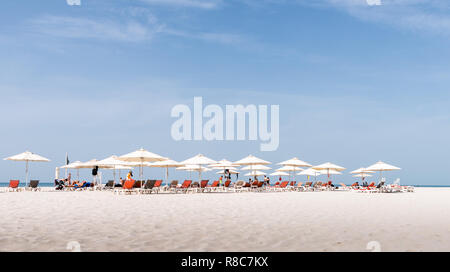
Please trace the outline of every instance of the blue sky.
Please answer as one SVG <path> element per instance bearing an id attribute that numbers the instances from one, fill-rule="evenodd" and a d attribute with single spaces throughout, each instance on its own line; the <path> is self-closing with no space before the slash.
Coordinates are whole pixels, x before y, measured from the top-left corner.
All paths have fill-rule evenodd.
<path id="1" fill-rule="evenodd" d="M 215 159 L 237 160 L 251 153 L 274 163 L 296 156 L 315 165 L 330 161 L 352 170 L 382 160 L 401 167 L 404 171 L 388 174 L 389 179 L 399 177 L 407 184 L 450 184 L 446 171 L 449 165 L 450 107 L 450 2 L 442 0 L 383 0 L 381 6 L 369 6 L 365 0 L 152 0 L 82 1 L 80 6 L 67 5 L 66 0 L 32 1 L 3 1 L 0 13 L 0 123 L 3 128 L 0 155 L 5 157 L 29 150 L 53 159 L 49 164 L 32 164 L 33 178 L 51 180 L 55 167 L 64 163 L 65 152 L 69 152 L 71 160 L 103 159 L 113 154 L 122 155 L 141 147 L 176 160 L 183 160 L 201 152 Z M 175 120 L 169 116 L 172 107 L 180 103 L 192 105 L 194 96 L 202 96 L 205 104 L 280 104 L 280 146 L 277 152 L 259 153 L 259 142 L 174 142 L 170 136 L 170 127 Z M 1 161 L 0 166 L 0 179 L 23 178 L 23 163 Z M 150 175 L 162 178 L 163 170 L 147 170 Z M 351 177 L 346 175 L 336 180 L 350 183 Z M 174 176 L 183 179 L 183 173 L 177 172 Z"/>

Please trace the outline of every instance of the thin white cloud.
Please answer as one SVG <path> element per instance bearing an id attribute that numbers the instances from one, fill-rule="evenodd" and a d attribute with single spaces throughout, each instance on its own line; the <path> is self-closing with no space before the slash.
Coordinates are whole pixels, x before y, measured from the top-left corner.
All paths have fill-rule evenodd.
<path id="1" fill-rule="evenodd" d="M 125 23 L 120 23 L 108 20 L 88 19 L 84 18 L 57 16 L 51 16 L 47 15 L 30 21 L 31 29 L 35 32 L 56 37 L 80 39 L 78 38 L 90 39 L 109 40 L 135 42 L 149 40 L 157 29 L 152 29 L 136 21 L 129 21 Z"/>

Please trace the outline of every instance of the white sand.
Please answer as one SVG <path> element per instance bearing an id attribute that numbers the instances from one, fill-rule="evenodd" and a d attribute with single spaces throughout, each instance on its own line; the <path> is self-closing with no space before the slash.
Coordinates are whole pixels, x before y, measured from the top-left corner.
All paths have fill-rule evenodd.
<path id="1" fill-rule="evenodd" d="M 83 251 L 365 251 L 369 241 L 379 241 L 382 251 L 450 251 L 450 189 L 436 188 L 420 188 L 414 193 L 392 194 L 364 194 L 348 192 L 272 193 L 224 193 L 179 195 L 115 195 L 109 192 L 40 192 L 0 193 L 0 251 L 66 251 L 68 242 L 75 241 L 79 242 Z"/>

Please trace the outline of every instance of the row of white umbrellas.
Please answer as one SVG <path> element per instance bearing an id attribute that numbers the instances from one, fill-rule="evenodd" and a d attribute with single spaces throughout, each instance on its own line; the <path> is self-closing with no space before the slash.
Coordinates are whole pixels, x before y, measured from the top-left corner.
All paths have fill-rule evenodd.
<path id="1" fill-rule="evenodd" d="M 166 168 L 166 177 L 168 180 L 169 168 L 175 168 L 192 172 L 198 172 L 200 180 L 203 172 L 211 171 L 212 169 L 221 170 L 217 173 L 225 174 L 227 170 L 232 174 L 238 173 L 237 167 L 244 166 L 242 170 L 251 171 L 245 176 L 259 176 L 266 175 L 263 171 L 272 169 L 268 166 L 272 163 L 251 155 L 234 163 L 227 160 L 216 161 L 200 154 L 184 161 L 178 162 L 143 149 L 140 149 L 122 156 L 112 156 L 100 161 L 95 159 L 84 163 L 79 161 L 64 166 L 61 168 L 72 169 L 79 169 L 96 167 L 114 170 L 114 181 L 115 179 L 115 171 L 119 170 L 133 169 L 134 166 L 140 168 L 139 174 L 141 181 L 143 178 L 143 167 L 153 167 Z M 345 168 L 332 163 L 326 163 L 316 166 L 314 166 L 297 158 L 294 158 L 289 160 L 278 163 L 281 167 L 271 174 L 273 176 L 287 176 L 291 177 L 294 174 L 318 177 L 317 176 L 325 174 L 330 175 L 342 174 Z M 379 162 L 369 167 L 358 169 L 350 173 L 363 178 L 370 176 L 371 173 L 380 172 L 381 178 L 383 172 L 387 171 L 400 170 L 400 168 L 381 162 Z M 28 185 L 29 162 L 49 162 L 50 160 L 28 151 L 23 153 L 5 159 L 5 160 L 20 161 L 26 161 L 26 182 Z M 309 168 L 306 170 L 301 167 Z"/>

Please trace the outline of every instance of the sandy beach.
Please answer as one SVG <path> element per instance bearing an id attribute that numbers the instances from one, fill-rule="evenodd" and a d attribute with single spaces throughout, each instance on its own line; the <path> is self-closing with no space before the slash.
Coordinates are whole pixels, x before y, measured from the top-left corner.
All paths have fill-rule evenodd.
<path id="1" fill-rule="evenodd" d="M 150 195 L 115 195 L 110 192 L 40 192 L 0 193 L 0 213 L 2 217 L 0 228 L 0 251 L 67 251 L 67 244 L 74 241 L 79 242 L 82 251 L 270 251 L 315 251 L 324 252 L 347 251 L 367 251 L 367 244 L 372 241 L 378 242 L 382 251 L 450 251 L 450 188 L 418 188 L 415 193 L 385 194 L 366 194 L 350 192 L 239 193 L 168 194 Z"/>

